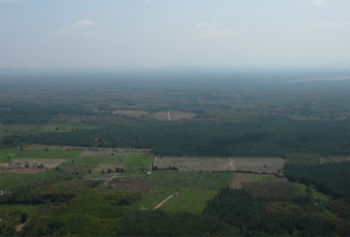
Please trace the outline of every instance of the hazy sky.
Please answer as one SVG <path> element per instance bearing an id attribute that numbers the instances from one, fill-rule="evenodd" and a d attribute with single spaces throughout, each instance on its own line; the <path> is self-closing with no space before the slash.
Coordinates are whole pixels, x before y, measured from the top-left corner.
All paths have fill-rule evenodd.
<path id="1" fill-rule="evenodd" d="M 0 68 L 15 67 L 51 67 L 106 68 L 116 66 L 130 66 L 197 65 L 214 67 L 218 66 L 233 67 L 248 65 L 263 67 L 349 67 L 349 0 L 0 0 Z"/>

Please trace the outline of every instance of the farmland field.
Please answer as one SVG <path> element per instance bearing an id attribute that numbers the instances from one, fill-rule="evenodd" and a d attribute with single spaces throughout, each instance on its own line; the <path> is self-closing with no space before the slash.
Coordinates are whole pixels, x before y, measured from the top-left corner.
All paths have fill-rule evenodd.
<path id="1" fill-rule="evenodd" d="M 235 176 L 235 178 L 231 184 L 231 187 L 234 189 L 241 189 L 243 184 L 246 183 L 267 183 L 274 182 L 278 180 L 284 180 L 280 178 L 277 178 L 273 175 L 260 174 L 244 173 L 237 173 Z"/>
<path id="2" fill-rule="evenodd" d="M 154 74 L 150 71 L 141 73 L 91 74 L 82 75 L 58 74 L 48 84 L 42 79 L 53 75 L 48 74 L 28 75 L 0 73 L 0 236 L 350 236 L 349 175 L 349 91 L 347 75 L 340 73 L 297 73 L 292 76 L 283 73 L 249 74 L 208 72 L 204 74 L 194 72 Z M 330 81 L 326 78 L 339 78 Z"/>
<path id="3" fill-rule="evenodd" d="M 217 158 L 211 157 L 207 158 L 189 157 L 157 157 L 154 165 L 158 168 L 162 169 L 171 167 L 175 167 L 181 171 L 241 171 L 259 173 L 273 173 L 277 174 L 282 173 L 283 168 L 285 160 L 280 158 L 263 158 L 265 157 L 253 158 L 249 157 L 243 158 Z"/>
<path id="4" fill-rule="evenodd" d="M 61 159 L 14 159 L 9 163 L 0 163 L 0 172 L 19 173 L 37 173 L 42 172 L 48 169 L 52 169 L 57 167 L 62 164 L 65 160 Z"/>

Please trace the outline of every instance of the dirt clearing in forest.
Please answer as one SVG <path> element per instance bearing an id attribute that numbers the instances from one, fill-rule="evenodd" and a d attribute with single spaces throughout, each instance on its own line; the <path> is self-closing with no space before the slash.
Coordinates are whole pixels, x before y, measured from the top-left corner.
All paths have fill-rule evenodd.
<path id="1" fill-rule="evenodd" d="M 92 150 L 86 150 L 79 155 L 81 157 L 106 157 L 118 155 L 135 154 L 139 154 L 146 153 L 149 151 L 145 149 L 119 148 L 99 148 L 95 150 L 91 149 Z"/>
<path id="2" fill-rule="evenodd" d="M 115 110 L 117 111 L 113 111 L 112 114 L 117 115 L 132 117 L 139 117 L 148 115 L 148 112 L 140 110 Z"/>
<path id="3" fill-rule="evenodd" d="M 155 165 L 157 168 L 164 169 L 171 167 L 175 167 L 181 171 L 239 171 L 246 172 L 263 173 L 280 174 L 283 172 L 283 168 L 285 160 L 281 158 L 218 158 L 186 157 L 157 157 L 156 160 Z"/>
<path id="4" fill-rule="evenodd" d="M 1 163 L 3 164 L 7 164 L 7 168 L 5 165 L 1 165 L 0 168 L 0 172 L 17 173 L 31 174 L 35 173 L 39 173 L 44 171 L 48 169 L 52 169 L 57 167 L 66 161 L 67 160 L 61 159 L 16 159 L 8 163 Z"/>
<path id="5" fill-rule="evenodd" d="M 186 119 L 190 120 L 194 118 L 196 115 L 197 114 L 187 112 L 177 111 L 163 111 L 152 114 L 152 116 L 153 118 L 159 120 L 174 121 Z"/>
<path id="6" fill-rule="evenodd" d="M 231 185 L 231 188 L 236 189 L 242 189 L 244 184 L 249 183 L 269 183 L 282 180 L 287 180 L 284 178 L 278 178 L 274 175 L 268 174 L 261 174 L 241 173 L 237 173 L 234 177 L 234 179 Z"/>

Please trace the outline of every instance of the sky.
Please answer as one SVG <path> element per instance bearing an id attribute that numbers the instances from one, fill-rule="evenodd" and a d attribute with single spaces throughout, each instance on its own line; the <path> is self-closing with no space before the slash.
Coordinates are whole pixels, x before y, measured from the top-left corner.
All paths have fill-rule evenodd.
<path id="1" fill-rule="evenodd" d="M 224 67 L 228 68 L 251 67 L 262 68 L 266 67 L 285 68 L 293 67 L 312 68 L 349 68 L 349 0 L 0 0 L 0 68 L 67 68 L 162 67 L 172 66 L 185 67 Z"/>

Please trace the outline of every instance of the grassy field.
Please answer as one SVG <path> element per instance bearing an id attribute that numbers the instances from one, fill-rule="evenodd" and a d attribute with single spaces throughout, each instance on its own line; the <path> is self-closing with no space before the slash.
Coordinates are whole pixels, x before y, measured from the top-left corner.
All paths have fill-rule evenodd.
<path id="1" fill-rule="evenodd" d="M 60 174 L 60 172 L 55 170 L 50 170 L 41 173 L 35 174 L 24 174 L 4 173 L 0 173 L 0 190 L 10 191 L 18 188 L 19 187 L 29 185 L 34 183 L 52 178 Z"/>
<path id="2" fill-rule="evenodd" d="M 211 199 L 222 188 L 227 187 L 230 183 L 234 176 L 234 173 L 230 172 L 189 172 L 167 171 L 153 171 L 151 176 L 145 178 L 151 183 L 152 187 L 150 192 L 144 196 L 144 198 L 137 204 L 137 208 L 146 209 L 151 210 L 170 195 L 178 191 L 178 195 L 174 197 L 164 204 L 160 209 L 161 210 L 173 212 L 188 212 L 194 214 L 200 214 L 204 208 L 207 201 Z"/>
<path id="3" fill-rule="evenodd" d="M 14 158 L 34 158 L 39 159 L 41 158 L 46 159 L 50 158 L 55 159 L 70 159 L 78 157 L 80 155 L 82 151 L 76 150 L 78 151 L 64 151 L 50 150 L 46 151 L 45 150 L 41 151 L 31 151 L 17 152 L 14 156 Z"/>
<path id="4" fill-rule="evenodd" d="M 263 213 L 282 213 L 289 212 L 289 208 L 297 208 L 299 212 L 303 213 L 302 205 L 306 202 L 319 207 L 317 214 L 326 216 L 327 220 L 333 217 L 336 222 L 340 222 L 334 211 L 329 211 L 324 207 L 334 202 L 330 197 L 321 193 L 312 186 L 288 182 L 285 178 L 269 174 L 239 173 L 231 171 L 185 171 L 156 169 L 149 173 L 155 155 L 143 150 L 107 148 L 103 149 L 99 148 L 74 150 L 79 148 L 38 145 L 31 145 L 26 147 L 1 150 L 0 155 L 3 162 L 10 162 L 30 160 L 55 159 L 63 159 L 65 162 L 50 170 L 35 174 L 0 173 L 0 190 L 5 191 L 5 196 L 13 195 L 8 202 L 0 197 L 0 217 L 12 231 L 19 228 L 22 216 L 26 215 L 26 220 L 17 234 L 36 235 L 67 235 L 71 236 L 82 235 L 89 236 L 93 235 L 106 236 L 118 233 L 118 226 L 129 212 L 142 212 L 151 219 L 155 212 L 174 217 L 183 215 L 187 218 L 204 218 L 208 202 L 213 199 L 225 188 L 240 180 L 244 183 L 239 185 L 268 211 Z M 154 212 L 153 209 L 171 195 L 177 193 Z M 292 162 L 299 163 L 300 157 L 293 157 Z M 286 203 L 288 208 L 284 209 L 281 203 Z M 117 168 L 123 168 L 123 172 L 116 171 Z M 31 204 L 32 200 L 36 200 L 36 204 Z M 342 221 L 342 226 L 347 226 Z M 314 162 L 312 157 L 310 162 Z"/>
<path id="5" fill-rule="evenodd" d="M 207 201 L 211 200 L 218 192 L 217 190 L 212 190 L 193 188 L 178 188 L 177 191 L 177 195 L 168 201 L 162 206 L 161 205 L 160 210 L 171 212 L 185 212 L 197 215 L 201 215 L 201 214 L 207 203 Z"/>

